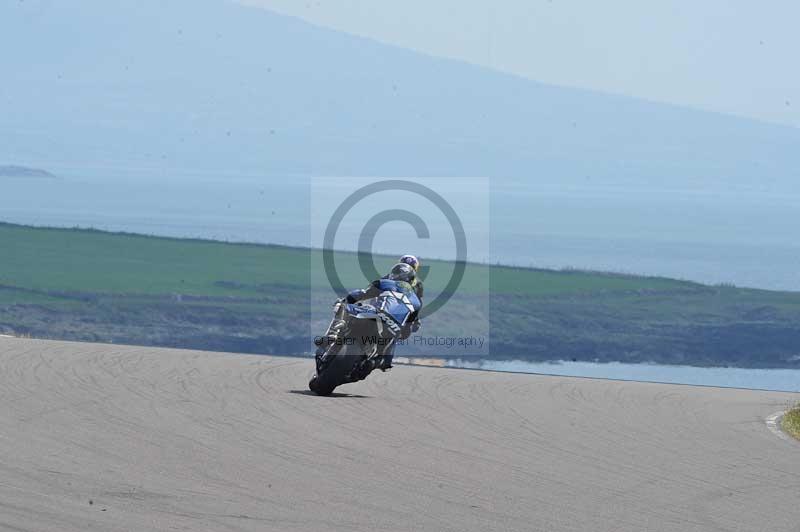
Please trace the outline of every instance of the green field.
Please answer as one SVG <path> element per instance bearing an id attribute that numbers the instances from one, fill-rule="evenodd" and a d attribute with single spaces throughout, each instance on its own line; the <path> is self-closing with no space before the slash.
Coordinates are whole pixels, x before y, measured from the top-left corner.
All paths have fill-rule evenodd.
<path id="1" fill-rule="evenodd" d="M 37 228 L 0 224 L 0 243 L 7 252 L 0 268 L 0 284 L 46 292 L 83 292 L 129 294 L 163 294 L 176 293 L 210 296 L 257 296 L 262 294 L 261 287 L 277 285 L 305 290 L 321 286 L 323 281 L 313 274 L 321 263 L 320 252 L 297 248 L 156 237 L 85 230 Z M 469 264 L 459 289 L 465 293 L 475 292 L 477 287 L 485 287 L 495 294 L 508 293 L 540 296 L 615 291 L 693 289 L 697 284 L 666 279 L 579 272 L 562 272 Z M 359 287 L 364 284 L 354 254 L 338 253 L 336 260 L 345 286 Z M 448 273 L 426 280 L 426 288 L 440 292 L 454 265 L 441 261 L 425 261 L 430 270 Z M 393 263 L 393 256 L 376 258 L 376 268 L 388 269 Z"/>
<path id="2" fill-rule="evenodd" d="M 323 316 L 332 297 L 321 268 L 321 252 L 300 248 L 156 237 L 76 229 L 37 228 L 0 223 L 0 332 L 46 337 L 255 352 L 307 353 L 312 332 L 322 326 L 309 310 L 321 307 Z M 483 327 L 490 333 L 491 357 L 504 358 L 646 361 L 702 365 L 740 365 L 760 367 L 798 367 L 800 355 L 800 294 L 711 286 L 670 279 L 575 271 L 559 271 L 467 264 L 464 279 L 446 308 L 425 321 L 426 334 L 467 334 Z M 424 261 L 430 272 L 425 279 L 428 302 L 444 289 L 454 265 L 444 261 Z M 353 253 L 336 253 L 337 269 L 346 288 L 362 287 L 366 282 Z M 395 257 L 375 258 L 378 271 L 389 269 Z"/>

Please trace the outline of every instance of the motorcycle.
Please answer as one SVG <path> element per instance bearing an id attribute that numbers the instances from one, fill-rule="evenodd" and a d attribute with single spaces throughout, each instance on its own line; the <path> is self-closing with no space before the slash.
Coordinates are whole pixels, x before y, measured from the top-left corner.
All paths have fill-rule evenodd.
<path id="1" fill-rule="evenodd" d="M 389 316 L 382 312 L 372 304 L 363 302 L 348 305 L 343 298 L 334 303 L 334 315 L 329 325 L 327 336 L 318 338 L 325 350 L 315 356 L 316 374 L 308 384 L 310 390 L 318 395 L 325 396 L 330 395 L 337 386 L 362 380 L 374 369 L 381 366 L 382 353 L 386 352 L 400 334 L 400 326 Z"/>

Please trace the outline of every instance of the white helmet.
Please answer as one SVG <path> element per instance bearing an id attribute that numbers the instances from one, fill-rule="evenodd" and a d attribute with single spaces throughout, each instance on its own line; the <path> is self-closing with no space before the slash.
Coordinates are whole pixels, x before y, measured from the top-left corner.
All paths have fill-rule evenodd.
<path id="1" fill-rule="evenodd" d="M 413 268 L 415 272 L 419 271 L 421 264 L 420 260 L 416 256 L 412 255 L 404 255 L 399 259 L 399 263 L 407 264 Z"/>

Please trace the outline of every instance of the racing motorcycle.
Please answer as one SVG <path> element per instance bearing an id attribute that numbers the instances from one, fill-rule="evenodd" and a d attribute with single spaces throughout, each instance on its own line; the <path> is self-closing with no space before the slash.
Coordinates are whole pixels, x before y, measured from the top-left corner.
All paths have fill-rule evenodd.
<path id="1" fill-rule="evenodd" d="M 367 301 L 349 304 L 342 298 L 334 303 L 334 315 L 329 325 L 327 335 L 316 340 L 324 347 L 324 351 L 315 357 L 316 367 L 316 375 L 309 381 L 309 389 L 318 395 L 326 396 L 331 394 L 337 386 L 364 379 L 371 371 L 381 365 L 382 353 L 386 352 L 401 334 L 400 326 L 388 315 Z"/>

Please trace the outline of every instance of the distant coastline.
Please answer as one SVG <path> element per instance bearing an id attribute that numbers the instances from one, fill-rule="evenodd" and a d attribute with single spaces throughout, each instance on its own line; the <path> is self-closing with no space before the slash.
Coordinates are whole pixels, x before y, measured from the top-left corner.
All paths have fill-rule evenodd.
<path id="1" fill-rule="evenodd" d="M 0 177 L 12 177 L 35 178 L 53 179 L 58 177 L 57 176 L 43 169 L 17 165 L 0 165 Z"/>

